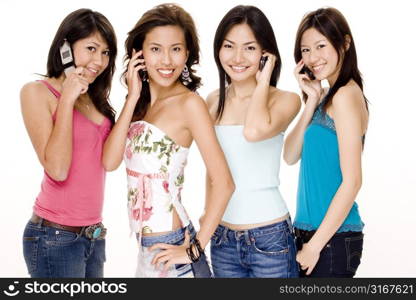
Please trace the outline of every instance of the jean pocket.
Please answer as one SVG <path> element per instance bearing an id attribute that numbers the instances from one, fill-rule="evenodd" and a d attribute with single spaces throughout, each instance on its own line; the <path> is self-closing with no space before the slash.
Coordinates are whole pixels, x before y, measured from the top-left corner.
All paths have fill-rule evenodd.
<path id="1" fill-rule="evenodd" d="M 286 231 L 281 231 L 259 236 L 252 237 L 253 246 L 256 251 L 263 254 L 272 255 L 280 255 L 287 254 L 289 251 L 288 237 Z"/>
<path id="2" fill-rule="evenodd" d="M 362 234 L 358 236 L 349 237 L 345 238 L 345 246 L 347 258 L 347 271 L 355 273 L 359 265 L 360 265 L 362 252 L 363 248 L 363 236 Z"/>
<path id="3" fill-rule="evenodd" d="M 77 241 L 81 236 L 80 234 L 75 233 L 67 231 L 51 228 L 48 232 L 46 243 L 47 245 L 56 246 L 66 246 L 71 244 Z"/>
<path id="4" fill-rule="evenodd" d="M 29 236 L 24 236 L 23 239 L 23 251 L 25 262 L 27 266 L 28 272 L 31 274 L 35 272 L 36 270 L 38 254 L 39 241 L 39 237 Z"/>

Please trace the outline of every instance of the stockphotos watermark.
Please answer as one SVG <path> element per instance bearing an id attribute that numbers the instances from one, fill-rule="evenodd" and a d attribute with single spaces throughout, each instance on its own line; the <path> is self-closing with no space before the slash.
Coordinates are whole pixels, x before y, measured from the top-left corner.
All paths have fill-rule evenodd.
<path id="1" fill-rule="evenodd" d="M 3 292 L 6 296 L 13 297 L 19 295 L 20 293 L 27 294 L 66 294 L 72 297 L 79 294 L 127 294 L 127 283 L 107 283 L 104 281 L 93 283 L 82 281 L 78 283 L 70 282 L 72 283 L 56 283 L 40 282 L 34 281 L 24 283 L 23 286 L 19 285 L 19 281 L 15 281 L 6 288 Z"/>

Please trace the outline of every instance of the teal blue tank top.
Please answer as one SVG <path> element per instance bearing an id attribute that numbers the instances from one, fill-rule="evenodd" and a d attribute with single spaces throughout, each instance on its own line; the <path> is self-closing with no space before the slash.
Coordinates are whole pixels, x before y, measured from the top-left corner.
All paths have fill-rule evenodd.
<path id="1" fill-rule="evenodd" d="M 321 223 L 333 198 L 342 182 L 342 175 L 340 165 L 338 144 L 334 121 L 330 116 L 323 111 L 322 102 L 317 108 L 310 123 L 305 132 L 301 159 L 299 180 L 297 198 L 297 208 L 294 226 L 300 229 L 307 230 L 316 230 Z M 347 217 L 337 232 L 356 231 L 362 231 L 364 225 L 359 214 L 357 203 L 354 203 Z"/>
<path id="2" fill-rule="evenodd" d="M 279 134 L 271 138 L 257 142 L 248 142 L 244 137 L 243 133 L 244 125 L 219 125 L 215 126 L 216 134 L 225 156 L 233 177 L 236 188 L 229 202 L 223 217 L 223 221 L 233 224 L 253 224 L 265 222 L 281 217 L 289 212 L 279 190 L 279 175 L 281 154 L 283 143 L 283 133 Z"/>

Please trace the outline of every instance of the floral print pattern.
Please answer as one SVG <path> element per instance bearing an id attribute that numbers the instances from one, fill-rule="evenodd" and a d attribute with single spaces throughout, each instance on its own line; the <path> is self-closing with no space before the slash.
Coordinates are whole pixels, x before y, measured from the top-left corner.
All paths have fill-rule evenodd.
<path id="1" fill-rule="evenodd" d="M 157 158 L 163 161 L 164 163 L 161 167 L 160 171 L 167 172 L 167 167 L 170 163 L 171 158 L 173 153 L 177 153 L 180 148 L 175 142 L 166 135 L 165 135 L 160 139 L 155 141 L 149 142 L 149 138 L 153 133 L 151 128 L 146 126 L 142 123 L 136 123 L 129 128 L 128 136 L 129 144 L 127 145 L 125 153 L 128 159 L 131 159 L 134 153 L 144 153 L 149 154 L 152 152 L 157 154 Z"/>
<path id="2" fill-rule="evenodd" d="M 169 193 L 169 185 L 168 181 L 164 180 L 162 183 L 164 189 L 166 193 Z"/>
<path id="3" fill-rule="evenodd" d="M 159 128 L 151 124 L 144 121 L 133 122 L 128 132 L 125 151 L 125 159 L 128 177 L 128 207 L 131 230 L 137 233 L 142 232 L 165 231 L 170 230 L 171 226 L 172 211 L 175 208 L 184 224 L 189 223 L 189 218 L 180 202 L 180 195 L 184 181 L 184 170 L 189 149 L 179 146 Z"/>

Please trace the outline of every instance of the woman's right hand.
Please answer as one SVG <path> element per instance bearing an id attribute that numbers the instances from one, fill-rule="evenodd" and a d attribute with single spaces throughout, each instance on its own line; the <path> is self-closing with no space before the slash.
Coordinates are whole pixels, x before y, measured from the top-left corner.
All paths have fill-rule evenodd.
<path id="1" fill-rule="evenodd" d="M 322 89 L 320 80 L 312 80 L 309 78 L 307 74 L 301 74 L 299 73 L 304 66 L 305 65 L 303 61 L 304 60 L 300 60 L 296 66 L 294 72 L 294 74 L 298 82 L 300 88 L 307 96 L 307 103 L 315 105 L 315 108 L 319 103 L 320 99 L 322 95 Z"/>
<path id="2" fill-rule="evenodd" d="M 139 99 L 142 87 L 142 81 L 139 75 L 139 70 L 142 70 L 146 68 L 144 59 L 140 57 L 144 52 L 141 50 L 137 52 L 134 48 L 129 62 L 127 71 L 126 75 L 126 79 L 128 87 L 128 98 L 135 99 L 136 101 Z"/>
<path id="3" fill-rule="evenodd" d="M 61 98 L 66 99 L 73 105 L 80 95 L 87 92 L 89 83 L 83 76 L 84 68 L 82 67 L 77 67 L 74 71 L 69 74 L 65 79 L 62 86 L 62 94 Z"/>

